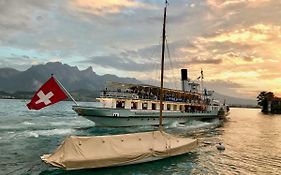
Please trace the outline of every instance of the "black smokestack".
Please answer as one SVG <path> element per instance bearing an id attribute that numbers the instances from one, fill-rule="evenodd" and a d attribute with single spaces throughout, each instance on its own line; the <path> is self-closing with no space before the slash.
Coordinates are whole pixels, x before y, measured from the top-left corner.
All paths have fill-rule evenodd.
<path id="1" fill-rule="evenodd" d="M 187 69 L 181 69 L 181 79 L 182 81 L 187 80 L 188 80 L 187 73 Z"/>
<path id="2" fill-rule="evenodd" d="M 188 80 L 188 74 L 187 69 L 181 69 L 181 76 L 182 86 L 182 90 L 185 91 L 185 85 Z"/>

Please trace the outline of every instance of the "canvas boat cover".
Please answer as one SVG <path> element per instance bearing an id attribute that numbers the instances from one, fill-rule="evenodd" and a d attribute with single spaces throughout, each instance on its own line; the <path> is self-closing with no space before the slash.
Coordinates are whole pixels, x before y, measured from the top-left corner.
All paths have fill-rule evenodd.
<path id="1" fill-rule="evenodd" d="M 41 159 L 45 162 L 59 168 L 68 169 L 80 169 L 104 167 L 125 165 L 155 160 L 182 154 L 189 152 L 198 145 L 198 141 L 195 139 L 183 138 L 174 136 L 161 131 L 154 131 L 152 132 L 147 132 L 127 134 L 118 135 L 82 137 L 80 136 L 70 136 L 64 140 L 62 144 L 51 154 L 41 156 Z"/>

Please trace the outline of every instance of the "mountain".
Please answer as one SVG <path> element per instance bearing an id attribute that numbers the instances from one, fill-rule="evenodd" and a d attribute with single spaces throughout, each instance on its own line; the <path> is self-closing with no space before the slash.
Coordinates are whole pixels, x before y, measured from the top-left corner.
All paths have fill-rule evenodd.
<path id="1" fill-rule="evenodd" d="M 33 66 L 25 71 L 20 71 L 10 68 L 4 68 L 0 69 L 0 91 L 10 92 L 23 91 L 34 91 L 38 89 L 52 74 L 64 85 L 64 87 L 70 91 L 85 90 L 94 91 L 98 91 L 104 88 L 106 81 L 115 81 L 127 83 L 142 83 L 134 78 L 121 78 L 114 75 L 98 75 L 94 72 L 92 66 L 84 70 L 79 70 L 76 66 L 74 67 L 58 62 L 50 62 L 43 65 L 37 65 Z"/>
<path id="2" fill-rule="evenodd" d="M 255 107 L 257 106 L 257 102 L 256 100 L 240 98 L 228 96 L 220 94 L 219 94 L 215 92 L 213 95 L 215 99 L 220 100 L 218 101 L 224 102 L 225 99 L 225 103 L 231 106 L 236 106 L 240 107 L 238 106 L 251 107 Z"/>
<path id="3" fill-rule="evenodd" d="M 15 69 L 9 68 L 0 68 L 0 97 L 9 98 L 9 97 L 20 98 L 31 98 L 33 94 L 33 91 L 37 90 L 52 74 L 63 84 L 66 89 L 70 91 L 73 96 L 78 100 L 87 101 L 91 101 L 99 96 L 100 92 L 104 87 L 106 81 L 111 81 L 129 83 L 143 83 L 134 78 L 121 78 L 114 75 L 107 74 L 103 75 L 97 75 L 94 71 L 92 67 L 88 67 L 88 68 L 84 70 L 80 70 L 75 66 L 71 66 L 57 62 L 50 62 L 43 65 L 36 65 L 31 67 L 25 71 L 19 71 Z M 256 106 L 257 104 L 256 100 L 237 98 L 224 95 L 216 93 L 214 93 L 214 97 L 219 100 L 223 102 L 225 100 L 228 105 L 235 106 Z"/>
<path id="4" fill-rule="evenodd" d="M 1 69 L 0 70 L 0 78 L 7 78 L 11 76 L 17 75 L 17 74 L 21 72 L 17 70 L 12 68 L 3 68 Z"/>

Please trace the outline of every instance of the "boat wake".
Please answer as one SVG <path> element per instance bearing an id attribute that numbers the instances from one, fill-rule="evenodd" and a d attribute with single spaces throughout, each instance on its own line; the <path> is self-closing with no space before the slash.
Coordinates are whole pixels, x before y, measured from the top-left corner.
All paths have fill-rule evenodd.
<path id="1" fill-rule="evenodd" d="M 61 135 L 65 135 L 74 133 L 76 131 L 73 129 L 52 129 L 50 130 L 43 130 L 27 131 L 23 132 L 24 135 L 28 137 L 33 137 L 46 136 Z"/>
<path id="2" fill-rule="evenodd" d="M 221 121 L 217 119 L 215 119 L 209 122 L 196 121 L 192 121 L 189 123 L 187 123 L 187 127 L 191 128 L 192 129 L 197 129 L 208 128 L 212 129 L 210 128 L 215 128 L 221 125 Z"/>
<path id="3" fill-rule="evenodd" d="M 22 132 L 8 132 L 7 135 L 7 139 L 30 138 L 37 138 L 41 136 L 46 136 L 63 135 L 67 135 L 75 133 L 75 129 L 50 129 L 46 130 L 26 130 Z"/>
<path id="4" fill-rule="evenodd" d="M 171 128 L 184 127 L 185 125 L 184 124 L 180 124 L 180 123 L 176 121 L 172 123 L 171 124 L 166 126 L 165 128 L 168 128 L 166 129 Z"/>
<path id="5" fill-rule="evenodd" d="M 172 123 L 171 125 L 167 126 L 167 129 L 171 131 L 176 133 L 183 134 L 187 133 L 192 134 L 201 132 L 205 132 L 218 127 L 221 126 L 221 121 L 217 119 L 208 122 L 198 121 L 193 121 L 183 124 L 181 124 L 177 122 Z"/>
<path id="6" fill-rule="evenodd" d="M 85 120 L 70 120 L 68 121 L 57 121 L 49 122 L 50 126 L 68 126 L 72 127 L 70 126 L 76 127 L 74 126 L 81 127 L 93 127 L 95 124 L 93 122 L 89 122 Z"/>
<path id="7" fill-rule="evenodd" d="M 23 125 L 35 125 L 35 123 L 27 121 L 22 122 Z"/>

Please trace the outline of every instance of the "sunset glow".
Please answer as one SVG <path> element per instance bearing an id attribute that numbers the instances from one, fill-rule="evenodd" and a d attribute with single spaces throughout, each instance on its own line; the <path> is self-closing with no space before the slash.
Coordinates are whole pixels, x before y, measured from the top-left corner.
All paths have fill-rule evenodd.
<path id="1" fill-rule="evenodd" d="M 122 10 L 132 8 L 143 8 L 148 6 L 143 3 L 135 1 L 129 0 L 100 0 L 102 1 L 94 0 L 74 0 L 70 1 L 70 3 L 73 7 L 82 12 L 91 13 L 97 15 L 104 15 L 109 14 L 120 13 Z"/>
<path id="2" fill-rule="evenodd" d="M 0 68 L 9 67 L 25 70 L 32 65 L 45 63 L 51 61 L 60 61 L 64 63 L 77 66 L 82 69 L 92 66 L 96 74 L 114 74 L 118 76 L 133 77 L 145 82 L 158 83 L 159 77 L 161 31 L 164 1 L 124 0 L 101 0 L 41 1 L 36 3 L 32 1 L 21 2 L 12 0 L 2 3 L 0 9 Z M 272 91 L 277 95 L 281 96 L 281 24 L 280 20 L 281 10 L 281 1 L 271 0 L 204 0 L 200 1 L 192 0 L 170 0 L 167 15 L 167 27 L 168 49 L 166 49 L 165 76 L 166 86 L 179 85 L 179 68 L 189 68 L 189 77 L 196 79 L 200 74 L 201 67 L 205 75 L 204 84 L 211 86 L 223 94 L 254 99 L 261 90 Z"/>

